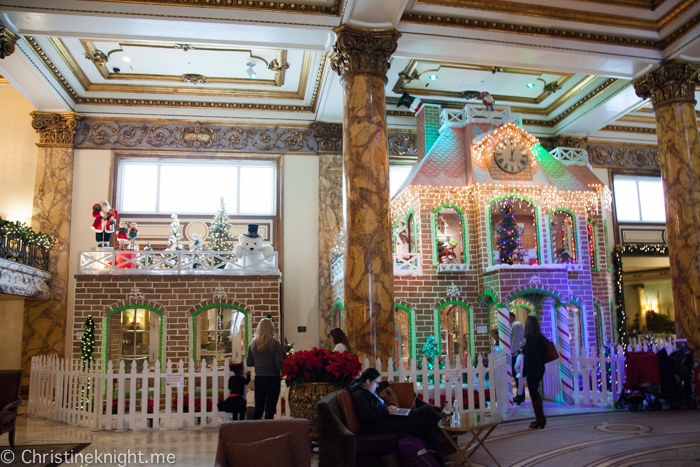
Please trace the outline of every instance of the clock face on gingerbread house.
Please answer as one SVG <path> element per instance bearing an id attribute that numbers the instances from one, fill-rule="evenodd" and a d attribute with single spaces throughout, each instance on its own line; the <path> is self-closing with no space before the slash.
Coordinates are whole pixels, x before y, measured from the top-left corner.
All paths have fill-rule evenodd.
<path id="1" fill-rule="evenodd" d="M 494 155 L 496 162 L 500 168 L 506 172 L 515 174 L 520 172 L 526 168 L 528 160 L 529 149 L 525 146 L 521 140 L 506 138 L 496 144 L 494 151 Z"/>

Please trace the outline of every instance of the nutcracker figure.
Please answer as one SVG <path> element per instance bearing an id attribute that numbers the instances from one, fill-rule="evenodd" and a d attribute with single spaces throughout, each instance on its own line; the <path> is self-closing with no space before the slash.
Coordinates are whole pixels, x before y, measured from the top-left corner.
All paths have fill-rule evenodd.
<path id="1" fill-rule="evenodd" d="M 133 221 L 129 223 L 129 231 L 128 236 L 130 239 L 130 244 L 128 248 L 128 249 L 132 251 L 136 251 L 138 248 L 138 246 L 135 241 L 136 237 L 138 236 L 137 223 Z"/>
<path id="2" fill-rule="evenodd" d="M 124 221 L 120 221 L 119 228 L 117 234 L 118 243 L 119 247 L 119 250 L 125 250 L 125 246 L 128 240 L 128 229 Z"/>
<path id="3" fill-rule="evenodd" d="M 116 220 L 118 217 L 118 212 L 110 207 L 110 204 L 105 200 L 103 200 L 93 206 L 93 213 L 94 221 L 91 228 L 96 232 L 96 240 L 98 247 L 107 249 L 110 241 L 111 234 L 115 232 L 116 224 Z"/>

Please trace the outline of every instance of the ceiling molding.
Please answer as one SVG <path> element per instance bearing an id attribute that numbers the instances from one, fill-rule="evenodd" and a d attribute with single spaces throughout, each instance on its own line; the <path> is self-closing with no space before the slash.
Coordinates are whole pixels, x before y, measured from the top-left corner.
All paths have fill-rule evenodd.
<path id="1" fill-rule="evenodd" d="M 695 16 L 672 33 L 660 40 L 618 36 L 606 34 L 592 33 L 563 29 L 499 22 L 488 20 L 477 20 L 437 15 L 407 13 L 402 16 L 401 22 L 421 25 L 440 26 L 513 34 L 588 42 L 607 45 L 622 46 L 658 50 L 662 50 L 680 38 L 700 22 L 700 14 Z"/>
<path id="2" fill-rule="evenodd" d="M 670 23 L 678 19 L 691 8 L 700 2 L 700 0 L 683 0 L 677 5 L 657 20 L 644 19 L 632 16 L 617 15 L 541 5 L 500 0 L 422 0 L 420 4 L 452 7 L 469 10 L 487 11 L 494 13 L 511 14 L 538 18 L 553 19 L 560 21 L 583 23 L 638 30 L 659 32 Z"/>
<path id="3" fill-rule="evenodd" d="M 656 10 L 656 9 L 667 0 L 574 0 L 572 1 L 591 3 L 598 3 L 602 4 L 620 6 L 634 8 L 647 9 L 652 11 Z"/>
<path id="4" fill-rule="evenodd" d="M 72 97 L 75 104 L 152 107 L 163 107 L 229 109 L 298 112 L 311 113 L 315 112 L 322 77 L 326 70 L 328 51 L 321 56 L 321 62 L 318 68 L 310 105 L 265 104 L 255 103 L 206 102 L 198 101 L 185 101 L 177 99 L 145 99 L 123 98 L 81 97 L 73 88 L 40 46 L 32 36 L 24 36 L 25 40 L 51 73 L 58 81 L 67 93 Z M 280 97 L 274 94 L 271 98 L 295 98 L 304 99 L 310 70 L 310 65 L 302 68 L 302 75 L 300 79 L 300 87 L 298 93 L 288 92 L 291 97 Z M 304 63 L 310 59 L 312 52 L 304 52 Z M 259 94 L 252 96 L 242 96 L 238 94 L 234 97 L 267 97 Z M 283 91 L 268 91 L 268 93 L 287 93 Z M 108 92 L 118 92 L 111 88 Z M 69 53 L 68 48 L 63 51 Z M 229 92 L 226 96 L 232 96 Z"/>
<path id="5" fill-rule="evenodd" d="M 656 134 L 656 128 L 647 128 L 626 126 L 614 125 L 608 125 L 604 127 L 599 131 L 622 132 L 634 133 L 651 134 Z"/>
<path id="6" fill-rule="evenodd" d="M 344 0 L 335 0 L 332 6 L 322 6 L 305 4 L 281 2 L 238 0 L 91 0 L 106 3 L 119 3 L 142 4 L 166 7 L 190 7 L 220 9 L 241 10 L 287 13 L 294 13 L 340 17 L 340 7 Z"/>

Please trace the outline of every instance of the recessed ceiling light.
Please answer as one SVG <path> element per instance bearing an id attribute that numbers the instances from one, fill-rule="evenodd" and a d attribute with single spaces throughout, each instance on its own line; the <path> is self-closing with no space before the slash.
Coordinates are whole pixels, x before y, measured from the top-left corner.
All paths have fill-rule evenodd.
<path id="1" fill-rule="evenodd" d="M 126 62 L 131 62 L 132 60 L 131 58 L 127 56 L 125 56 L 121 57 L 122 60 Z"/>
<path id="2" fill-rule="evenodd" d="M 534 83 L 529 83 L 525 86 L 530 89 L 534 88 L 536 84 Z"/>
<path id="3" fill-rule="evenodd" d="M 253 69 L 253 68 L 255 65 L 256 64 L 252 62 L 248 62 L 247 64 L 248 68 L 246 71 L 249 76 L 251 80 L 255 79 L 257 75 Z"/>
<path id="4" fill-rule="evenodd" d="M 438 79 L 438 75 L 436 74 L 431 74 L 430 76 L 429 74 L 429 79 L 434 81 Z"/>

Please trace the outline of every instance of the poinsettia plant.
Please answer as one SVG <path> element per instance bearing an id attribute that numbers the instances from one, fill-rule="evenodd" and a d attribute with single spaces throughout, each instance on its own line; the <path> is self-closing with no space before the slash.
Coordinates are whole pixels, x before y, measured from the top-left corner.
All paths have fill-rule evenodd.
<path id="1" fill-rule="evenodd" d="M 286 379 L 287 387 L 297 383 L 328 382 L 340 386 L 347 387 L 359 373 L 362 367 L 357 356 L 344 352 L 338 352 L 315 348 L 308 351 L 297 351 L 285 359 L 282 375 Z"/>

